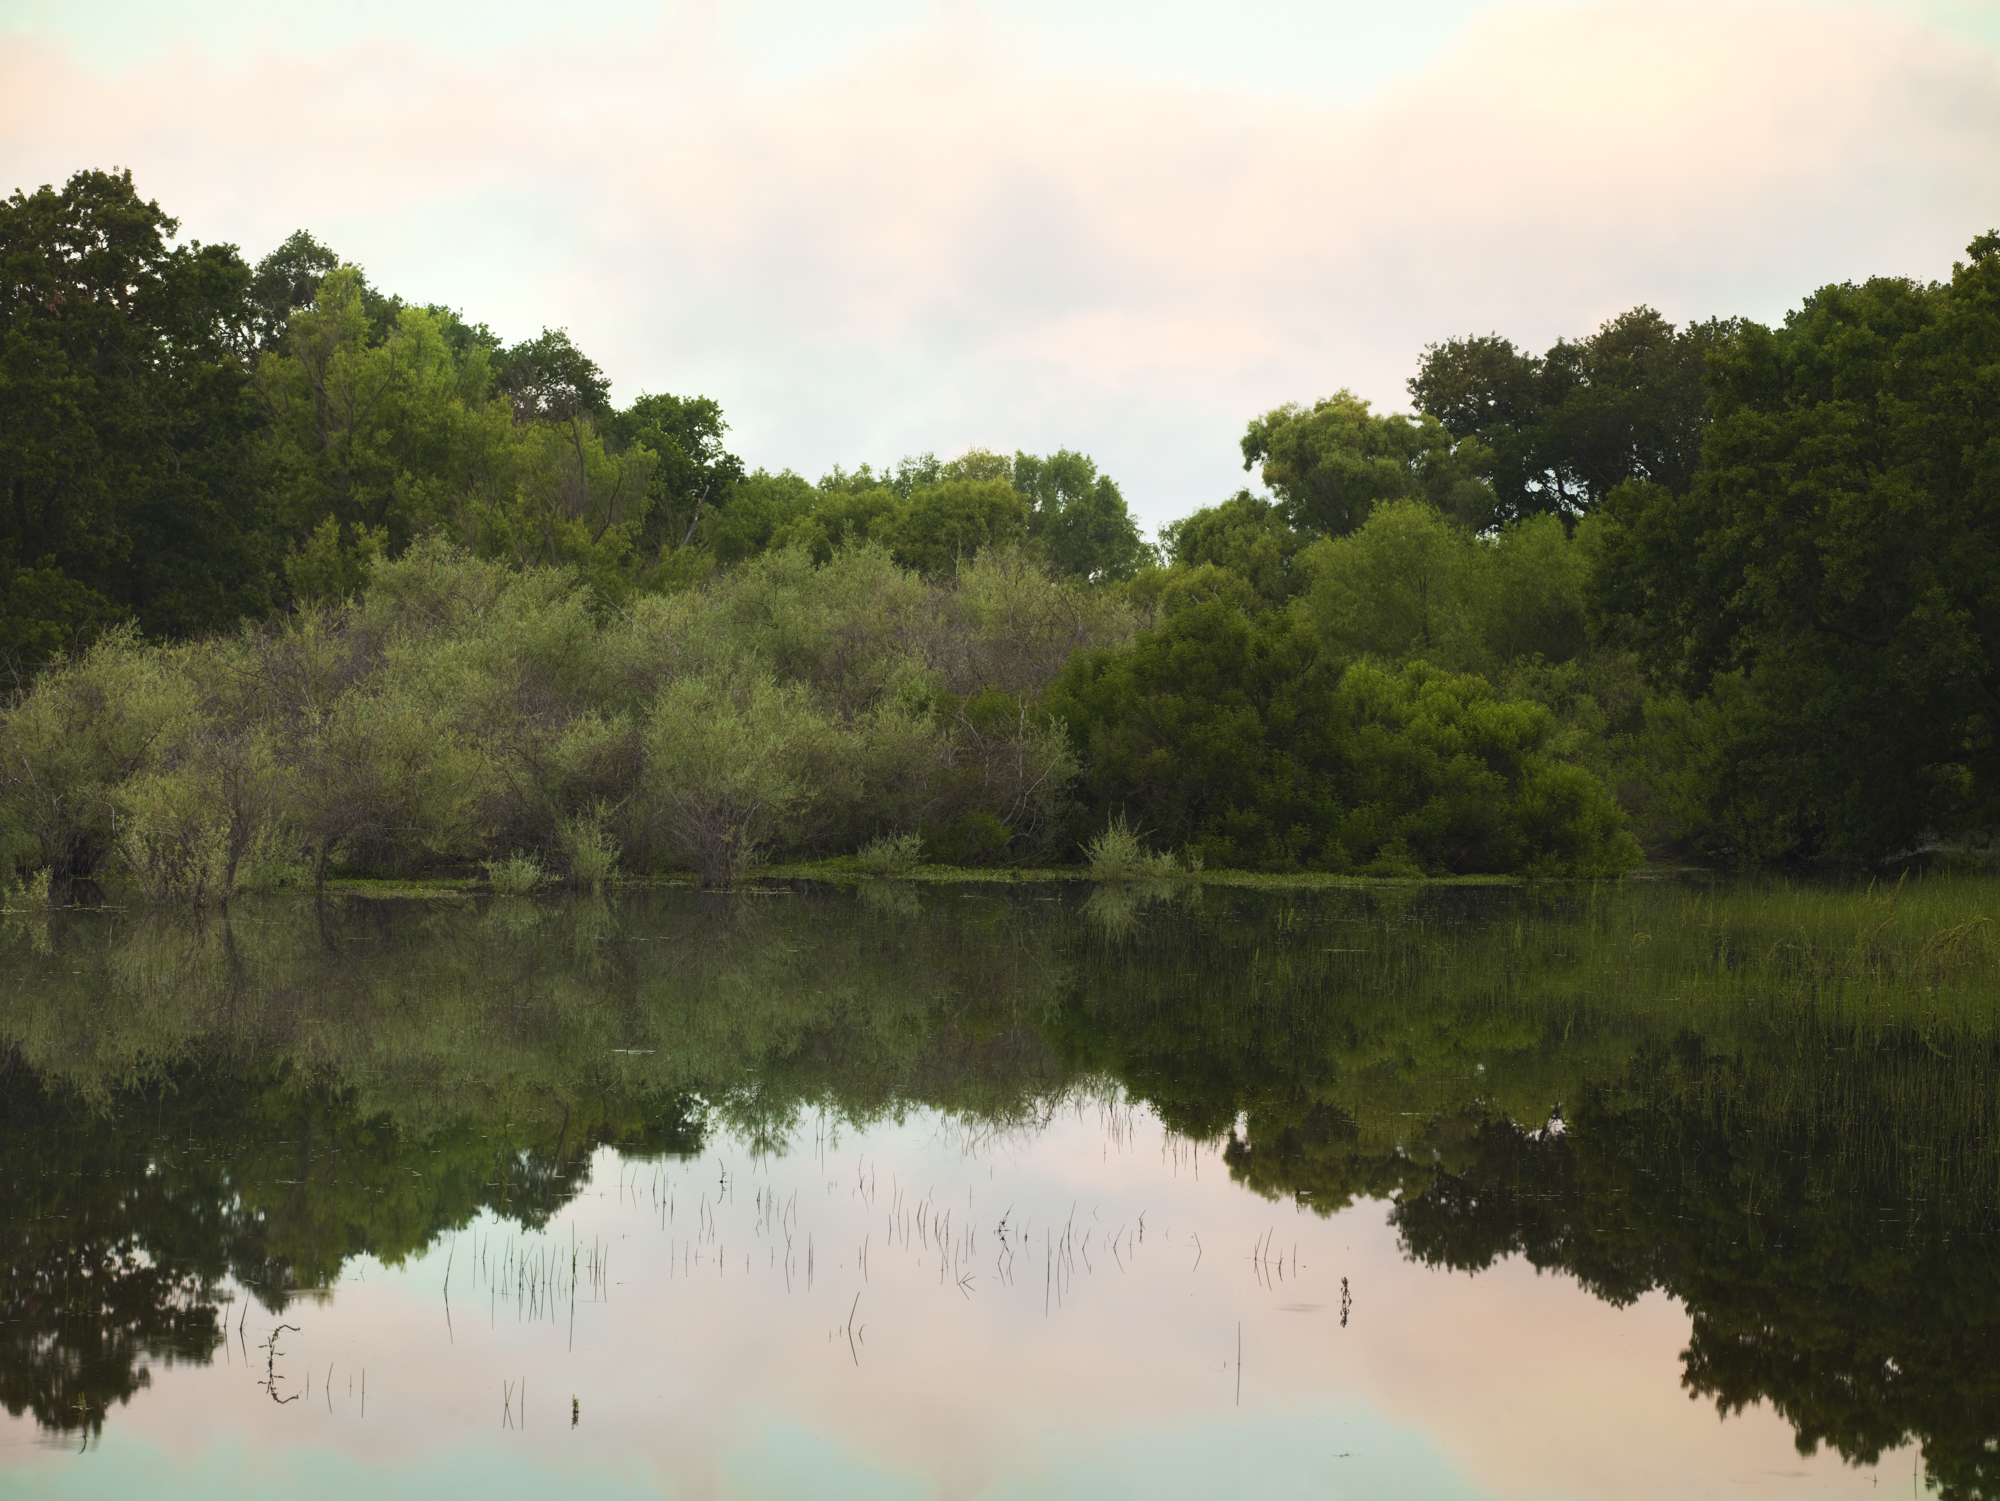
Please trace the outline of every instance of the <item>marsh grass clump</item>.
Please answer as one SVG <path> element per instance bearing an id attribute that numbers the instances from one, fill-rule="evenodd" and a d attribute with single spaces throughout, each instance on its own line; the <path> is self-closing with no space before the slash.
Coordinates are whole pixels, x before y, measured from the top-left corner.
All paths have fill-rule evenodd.
<path id="1" fill-rule="evenodd" d="M 1147 849 L 1138 831 L 1131 829 L 1122 813 L 1114 819 L 1105 831 L 1085 844 L 1084 852 L 1091 878 L 1098 881 L 1158 880 L 1179 874 L 1179 867 L 1172 853 L 1154 853 Z"/>
<path id="2" fill-rule="evenodd" d="M 601 804 L 588 814 L 564 820 L 559 829 L 559 841 L 573 882 L 578 886 L 596 892 L 616 876 L 621 851 L 619 845 L 606 828 L 605 812 Z"/>
<path id="3" fill-rule="evenodd" d="M 24 879 L 17 879 L 8 883 L 4 895 L 4 910 L 9 913 L 18 914 L 46 913 L 54 904 L 52 896 L 52 872 L 45 866 Z"/>
<path id="4" fill-rule="evenodd" d="M 541 885 L 545 878 L 544 868 L 533 856 L 517 851 L 501 859 L 483 862 L 491 889 L 497 896 L 525 896 Z"/>
<path id="5" fill-rule="evenodd" d="M 857 868 L 872 875 L 888 876 L 906 873 L 920 863 L 923 851 L 922 835 L 913 832 L 879 836 L 863 846 L 854 857 Z"/>

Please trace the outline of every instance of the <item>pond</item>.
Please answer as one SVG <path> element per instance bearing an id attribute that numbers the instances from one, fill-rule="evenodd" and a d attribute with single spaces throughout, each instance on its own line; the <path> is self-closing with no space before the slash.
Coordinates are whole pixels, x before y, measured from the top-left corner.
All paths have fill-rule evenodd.
<path id="1" fill-rule="evenodd" d="M 109 909 L 11 917 L 0 946 L 0 1218 L 7 1239 L 0 1351 L 0 1495 L 36 1497 L 1298 1497 L 1994 1496 L 2000 1489 L 2000 948 L 1984 921 L 2000 882 L 1934 876 L 1895 888 L 1750 882 L 1332 889 L 774 883 L 715 893 L 663 887 L 592 897 L 273 900 L 210 916 Z"/>

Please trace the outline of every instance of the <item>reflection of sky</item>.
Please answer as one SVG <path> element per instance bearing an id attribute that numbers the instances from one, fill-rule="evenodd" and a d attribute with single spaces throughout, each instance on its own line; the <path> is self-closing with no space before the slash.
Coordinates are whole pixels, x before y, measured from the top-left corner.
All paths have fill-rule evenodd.
<path id="1" fill-rule="evenodd" d="M 807 471 L 926 448 L 1078 446 L 1096 454 L 1150 522 L 1182 514 L 1243 482 L 1234 442 L 1253 413 L 1347 385 L 1392 406 L 1425 342 L 1494 328 L 1539 347 L 1645 300 L 1677 319 L 1741 313 L 1771 320 L 1813 285 L 1881 272 L 1941 276 L 1971 236 L 2000 222 L 2000 7 L 1972 0 L 1864 4 L 1776 0 L 1432 0 L 1138 4 L 1136 0 L 873 0 L 842 6 L 775 0 L 285 4 L 258 0 L 0 0 L 0 187 L 59 179 L 80 165 L 127 164 L 195 236 L 262 250 L 304 224 L 408 297 L 457 305 L 512 337 L 564 324 L 607 366 L 622 400 L 645 388 L 704 391 L 721 399 L 750 462 Z"/>
<path id="2" fill-rule="evenodd" d="M 226 1363 L 155 1370 L 152 1388 L 109 1416 L 103 1445 L 82 1457 L 37 1446 L 24 1422 L 0 1427 L 0 1491 L 53 1500 L 104 1496 L 501 1498 L 533 1495 L 1087 1497 L 1333 1496 L 1666 1498 L 1690 1495 L 1825 1496 L 1871 1493 L 1874 1477 L 1826 1455 L 1800 1460 L 1785 1422 L 1759 1408 L 1725 1422 L 1678 1387 L 1687 1317 L 1657 1294 L 1621 1311 L 1515 1261 L 1475 1277 L 1435 1273 L 1405 1262 L 1379 1204 L 1322 1219 L 1261 1200 L 1231 1183 L 1214 1157 L 1172 1153 L 1152 1122 L 1066 1116 L 1037 1139 L 988 1143 L 970 1158 L 927 1118 L 845 1139 L 822 1160 L 806 1140 L 789 1157 L 756 1167 L 728 1152 L 734 1199 L 717 1207 L 718 1158 L 670 1168 L 671 1223 L 662 1227 L 656 1167 L 601 1156 L 594 1186 L 532 1245 L 609 1247 L 607 1299 L 525 1323 L 474 1269 L 478 1245 L 517 1236 L 489 1220 L 401 1272 L 354 1262 L 329 1304 L 295 1304 L 282 1345 L 281 1390 L 302 1400 L 277 1408 L 258 1386 L 270 1316 L 255 1308 Z M 954 1246 L 969 1218 L 981 1228 L 965 1292 L 942 1280 L 935 1251 L 889 1230 L 897 1195 L 951 1212 Z M 1090 1232 L 1058 1301 L 1040 1251 L 1066 1222 Z M 993 1232 L 1002 1213 L 1022 1234 L 1010 1286 L 997 1279 Z M 502 1384 L 526 1380 L 525 1428 L 502 1418 Z M 694 1262 L 687 1230 L 713 1213 L 717 1236 Z M 759 1224 L 758 1192 L 794 1211 Z M 794 1275 L 786 1285 L 779 1225 L 792 1231 Z M 1340 1278 L 1355 1297 L 1352 1322 L 1339 1325 Z M 1251 1265 L 1259 1241 L 1286 1271 Z M 852 1353 L 841 1331 L 852 1310 L 860 1338 Z M 441 1294 L 452 1265 L 450 1328 Z"/>

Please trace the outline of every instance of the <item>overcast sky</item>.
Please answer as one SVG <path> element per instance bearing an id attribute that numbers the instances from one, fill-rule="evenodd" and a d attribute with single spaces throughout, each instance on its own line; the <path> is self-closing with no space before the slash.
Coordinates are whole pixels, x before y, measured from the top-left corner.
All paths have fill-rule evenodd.
<path id="1" fill-rule="evenodd" d="M 1244 482 L 1236 440 L 1256 412 L 1348 387 L 1393 410 L 1426 342 L 1494 330 L 1537 349 L 1644 301 L 1676 321 L 1733 313 L 1774 321 L 1817 284 L 1878 274 L 1943 277 L 1972 235 L 2000 225 L 2000 0 L 1573 3 L 1449 0 L 1186 3 L 876 0 L 665 3 L 654 0 L 350 0 L 344 4 L 0 0 L 0 190 L 58 182 L 80 166 L 127 166 L 194 239 L 235 242 L 253 259 L 302 226 L 408 299 L 450 304 L 512 339 L 564 326 L 610 375 L 618 401 L 658 389 L 717 397 L 747 463 L 808 473 L 925 450 L 1079 448 L 1096 456 L 1149 526 L 1219 499 Z"/>

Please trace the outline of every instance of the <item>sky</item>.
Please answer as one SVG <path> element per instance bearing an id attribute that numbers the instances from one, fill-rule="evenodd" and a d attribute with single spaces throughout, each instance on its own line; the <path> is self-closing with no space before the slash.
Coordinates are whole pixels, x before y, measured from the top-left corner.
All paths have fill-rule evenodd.
<path id="1" fill-rule="evenodd" d="M 649 390 L 716 397 L 747 464 L 803 472 L 972 447 L 1090 452 L 1150 528 L 1246 485 L 1237 442 L 1252 416 L 1347 388 L 1394 411 L 1427 343 L 1495 331 L 1537 351 L 1644 302 L 1677 322 L 1723 315 L 1776 321 L 1817 285 L 1873 275 L 1946 276 L 1972 236 L 2000 225 L 2000 0 L 1669 0 L 1229 0 L 840 0 L 444 0 L 214 0 L 0 0 L 0 192 L 60 181 L 79 168 L 126 166 L 193 239 L 237 243 L 254 260 L 302 226 L 406 299 L 450 305 L 513 340 L 561 326 L 604 368 L 621 403 Z"/>

